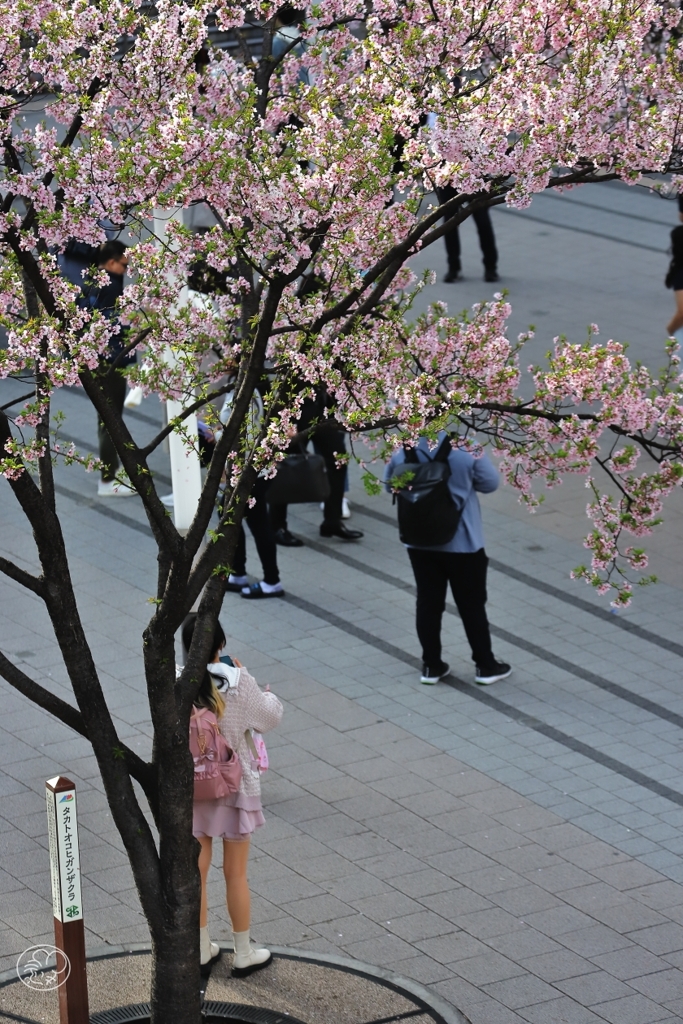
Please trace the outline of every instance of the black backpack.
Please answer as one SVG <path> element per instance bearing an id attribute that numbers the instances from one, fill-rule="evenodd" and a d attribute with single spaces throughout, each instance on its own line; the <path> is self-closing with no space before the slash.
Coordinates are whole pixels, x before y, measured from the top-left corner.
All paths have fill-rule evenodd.
<path id="1" fill-rule="evenodd" d="M 450 438 L 446 436 L 433 457 L 424 462 L 419 461 L 415 449 L 405 449 L 405 463 L 400 467 L 401 475 L 390 478 L 390 485 L 398 489 L 394 491 L 394 502 L 398 507 L 398 522 L 400 539 L 404 544 L 426 547 L 440 546 L 449 542 L 454 537 L 460 521 L 462 511 L 453 500 L 448 484 L 451 473 L 448 461 L 451 450 Z M 406 483 L 397 482 L 409 470 L 412 474 L 412 479 Z"/>

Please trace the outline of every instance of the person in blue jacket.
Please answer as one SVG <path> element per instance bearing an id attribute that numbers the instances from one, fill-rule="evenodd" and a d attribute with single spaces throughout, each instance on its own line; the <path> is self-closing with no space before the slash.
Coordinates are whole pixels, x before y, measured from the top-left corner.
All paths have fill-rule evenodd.
<path id="1" fill-rule="evenodd" d="M 496 660 L 492 651 L 489 625 L 485 607 L 487 598 L 486 582 L 488 561 L 484 547 L 482 519 L 477 493 L 490 493 L 498 489 L 499 473 L 486 455 L 476 458 L 464 450 L 454 447 L 447 458 L 451 473 L 448 483 L 451 496 L 462 512 L 455 534 L 449 542 L 438 546 L 406 545 L 417 585 L 416 626 L 422 649 L 423 666 L 421 683 L 434 684 L 449 674 L 449 665 L 442 660 L 441 626 L 449 584 L 469 642 L 476 668 L 475 681 L 482 685 L 488 685 L 508 677 L 512 671 L 510 665 Z M 386 489 L 391 492 L 390 479 L 404 472 L 405 450 L 397 449 L 386 468 L 384 477 Z M 439 448 L 430 447 L 428 438 L 421 437 L 416 449 L 418 460 L 425 463 Z M 440 445 L 447 435 L 443 431 L 437 440 Z"/>

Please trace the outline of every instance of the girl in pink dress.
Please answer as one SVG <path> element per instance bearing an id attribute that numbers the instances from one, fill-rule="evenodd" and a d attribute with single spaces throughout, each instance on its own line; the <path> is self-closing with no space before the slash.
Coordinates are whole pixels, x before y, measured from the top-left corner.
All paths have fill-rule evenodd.
<path id="1" fill-rule="evenodd" d="M 193 833 L 200 843 L 199 867 L 201 878 L 200 945 L 202 973 L 207 974 L 221 954 L 219 945 L 210 941 L 207 923 L 208 912 L 206 886 L 212 855 L 212 839 L 223 839 L 223 867 L 228 911 L 232 925 L 235 951 L 232 976 L 243 977 L 268 965 L 273 957 L 268 949 L 252 947 L 250 940 L 250 894 L 247 877 L 247 867 L 251 834 L 264 823 L 261 802 L 260 771 L 255 756 L 252 731 L 263 733 L 273 728 L 280 722 L 283 712 L 282 704 L 268 688 L 263 692 L 250 674 L 236 659 L 231 666 L 218 660 L 226 641 L 221 625 L 217 623 L 212 660 L 207 667 L 223 708 L 222 714 L 217 714 L 219 729 L 242 764 L 242 776 L 239 793 L 217 800 L 194 802 Z M 183 641 L 188 651 L 195 625 L 191 620 L 183 631 Z"/>

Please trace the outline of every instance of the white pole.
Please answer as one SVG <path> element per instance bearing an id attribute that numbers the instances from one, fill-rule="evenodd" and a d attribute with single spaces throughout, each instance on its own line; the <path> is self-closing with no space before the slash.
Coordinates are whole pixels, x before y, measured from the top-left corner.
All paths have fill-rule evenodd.
<path id="1" fill-rule="evenodd" d="M 197 418 L 194 413 L 183 420 L 182 434 L 175 431 L 169 435 L 169 445 L 173 498 L 173 512 L 174 524 L 180 533 L 186 533 L 192 522 L 197 509 L 202 488 L 201 471 L 198 450 L 198 433 Z M 164 244 L 168 244 L 167 224 L 170 219 L 182 219 L 182 211 L 179 209 L 171 213 L 159 210 L 155 213 L 154 224 L 156 237 Z M 169 400 L 166 404 L 168 422 L 181 414 L 184 407 L 179 401 Z M 188 304 L 188 289 L 185 284 L 179 291 L 178 307 Z M 172 363 L 173 357 L 170 348 L 167 353 L 167 360 Z"/>
<path id="2" fill-rule="evenodd" d="M 202 488 L 201 472 L 198 451 L 198 435 L 197 418 L 194 413 L 184 419 L 183 436 L 175 431 L 170 434 L 169 446 L 174 503 L 173 508 L 174 523 L 179 532 L 184 533 L 189 529 L 197 509 Z M 182 413 L 183 407 L 180 402 L 169 400 L 167 404 L 167 413 L 169 421 Z"/>

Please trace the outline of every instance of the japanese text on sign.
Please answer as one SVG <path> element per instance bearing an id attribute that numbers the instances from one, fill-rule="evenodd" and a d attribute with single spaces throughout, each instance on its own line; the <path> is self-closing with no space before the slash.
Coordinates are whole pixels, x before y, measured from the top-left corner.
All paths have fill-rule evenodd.
<path id="1" fill-rule="evenodd" d="M 48 788 L 46 792 L 47 797 L 53 903 L 54 916 L 63 922 L 74 921 L 82 918 L 82 909 L 79 854 L 75 790 L 53 792 Z"/>

